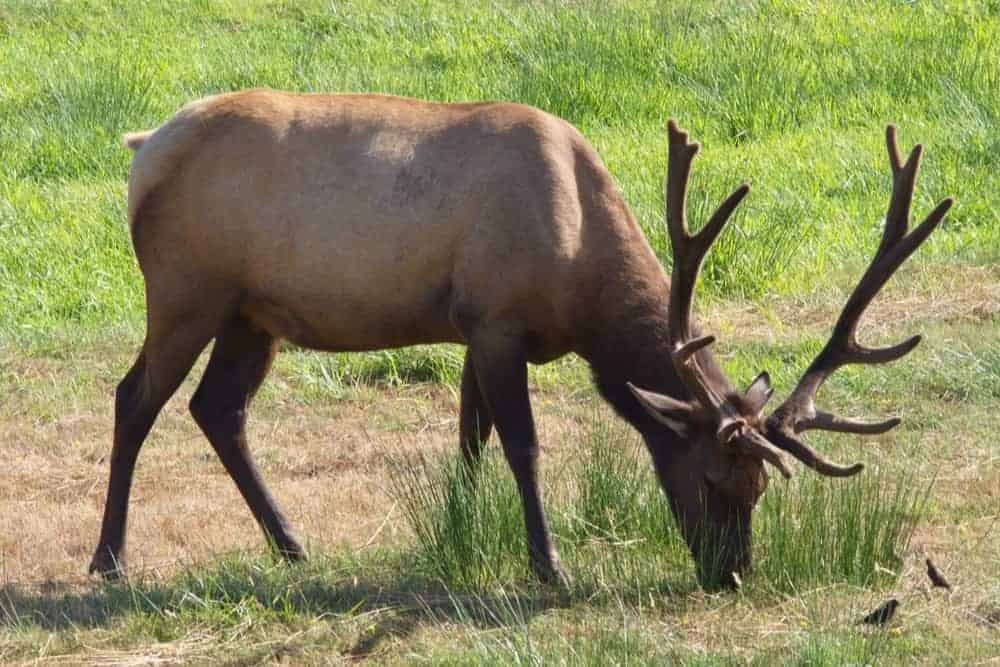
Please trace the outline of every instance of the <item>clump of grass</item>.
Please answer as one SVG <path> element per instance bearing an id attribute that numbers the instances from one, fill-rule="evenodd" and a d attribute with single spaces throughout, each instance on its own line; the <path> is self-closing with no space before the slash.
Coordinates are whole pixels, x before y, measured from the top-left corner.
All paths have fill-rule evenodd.
<path id="1" fill-rule="evenodd" d="M 676 536 L 675 525 L 662 496 L 651 477 L 648 466 L 637 460 L 635 445 L 618 429 L 604 421 L 593 421 L 586 435 L 586 444 L 574 473 L 575 495 L 569 513 L 572 536 L 579 540 L 598 538 L 612 540 L 647 539 L 659 543 L 669 542 Z"/>
<path id="2" fill-rule="evenodd" d="M 763 586 L 782 593 L 793 593 L 805 586 L 832 583 L 848 583 L 863 587 L 877 587 L 895 580 L 910 539 L 926 507 L 930 489 L 911 476 L 897 477 L 867 473 L 853 479 L 826 479 L 813 475 L 803 475 L 794 483 L 771 488 L 765 495 L 758 510 L 756 524 L 757 565 L 756 580 Z"/>
<path id="3" fill-rule="evenodd" d="M 563 479 L 546 478 L 543 483 L 548 518 L 562 558 L 584 589 L 655 587 L 666 569 L 684 569 L 686 548 L 650 466 L 639 460 L 634 442 L 606 422 L 595 421 L 584 437 L 578 464 L 565 469 Z M 530 578 L 521 498 L 499 447 L 488 448 L 478 469 L 471 478 L 460 456 L 429 461 L 421 459 L 398 466 L 393 477 L 394 489 L 416 538 L 415 558 L 421 571 L 457 589 L 482 589 Z"/>
<path id="4" fill-rule="evenodd" d="M 577 463 L 569 469 L 571 478 L 563 485 L 568 492 L 560 497 L 555 525 L 565 526 L 562 542 L 564 559 L 577 581 L 581 593 L 594 600 L 601 599 L 612 602 L 624 596 L 640 600 L 652 591 L 669 592 L 679 587 L 689 589 L 694 586 L 688 550 L 646 453 L 626 426 L 597 418 L 591 421 L 584 435 Z"/>
<path id="5" fill-rule="evenodd" d="M 912 479 L 869 474 L 850 480 L 828 480 L 805 473 L 792 484 L 774 485 L 763 497 L 754 522 L 756 572 L 749 578 L 760 591 L 790 595 L 807 586 L 843 583 L 876 588 L 894 581 L 907 545 L 927 503 L 929 488 Z M 562 484 L 546 483 L 548 514 L 562 557 L 583 590 L 626 591 L 662 589 L 690 577 L 692 560 L 654 473 L 636 457 L 635 447 L 620 430 L 595 420 L 586 435 L 579 464 L 568 468 Z M 479 589 L 529 577 L 521 501 L 512 477 L 500 454 L 487 453 L 472 483 L 460 457 L 401 465 L 393 481 L 417 540 L 416 559 L 423 571 L 454 587 Z M 723 554 L 699 553 L 698 563 L 709 580 Z M 723 538 L 705 544 L 726 544 Z"/>
<path id="6" fill-rule="evenodd" d="M 525 578 L 527 571 L 527 549 L 520 497 L 513 478 L 501 457 L 487 452 L 473 476 L 460 457 L 435 461 L 413 460 L 398 467 L 393 476 L 393 487 L 417 540 L 415 555 L 417 567 L 423 572 L 457 588 L 483 589 L 499 582 Z"/>

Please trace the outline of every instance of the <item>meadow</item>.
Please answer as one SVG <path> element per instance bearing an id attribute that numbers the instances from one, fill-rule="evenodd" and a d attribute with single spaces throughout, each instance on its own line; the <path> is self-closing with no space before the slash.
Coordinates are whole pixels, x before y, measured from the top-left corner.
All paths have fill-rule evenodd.
<path id="1" fill-rule="evenodd" d="M 8 0 L 0 4 L 0 448 L 0 663 L 118 664 L 258 663 L 609 664 L 988 664 L 1000 660 L 1000 102 L 1000 2 L 617 1 L 242 1 L 138 2 Z M 883 127 L 896 122 L 903 150 L 922 142 L 926 149 L 913 209 L 920 218 L 946 195 L 958 201 L 941 227 L 889 284 L 862 323 L 862 340 L 881 344 L 923 332 L 924 343 L 895 365 L 840 370 L 823 389 L 822 404 L 851 415 L 902 415 L 903 425 L 882 436 L 818 435 L 810 439 L 839 460 L 866 462 L 865 472 L 849 480 L 821 479 L 801 466 L 790 483 L 774 477 L 755 518 L 756 570 L 737 593 L 703 592 L 639 440 L 599 401 L 583 362 L 569 357 L 530 372 L 543 452 L 546 503 L 561 554 L 576 583 L 562 592 L 538 585 L 529 577 L 518 495 L 495 438 L 475 496 L 457 479 L 457 388 L 463 349 L 442 345 L 344 356 L 286 349 L 253 406 L 250 440 L 264 476 L 309 547 L 311 561 L 293 568 L 272 559 L 242 499 L 186 411 L 204 359 L 162 413 L 141 455 L 132 497 L 127 581 L 107 584 L 84 575 L 98 532 L 108 470 L 114 388 L 139 350 L 144 326 L 143 288 L 124 220 L 129 154 L 119 143 L 124 132 L 155 127 L 191 98 L 254 86 L 306 91 L 370 91 L 442 100 L 504 99 L 534 105 L 574 123 L 597 148 L 665 266 L 670 255 L 663 222 L 666 119 L 674 117 L 703 144 L 689 194 L 691 218 L 700 221 L 740 182 L 755 186 L 703 268 L 696 310 L 730 376 L 742 385 L 767 368 L 782 399 L 823 343 L 846 297 L 877 246 L 890 188 Z M 891 596 L 902 601 L 897 617 L 883 629 L 860 626 L 857 619 Z M 922 569 L 932 557 L 955 584 L 952 593 L 930 588 Z"/>

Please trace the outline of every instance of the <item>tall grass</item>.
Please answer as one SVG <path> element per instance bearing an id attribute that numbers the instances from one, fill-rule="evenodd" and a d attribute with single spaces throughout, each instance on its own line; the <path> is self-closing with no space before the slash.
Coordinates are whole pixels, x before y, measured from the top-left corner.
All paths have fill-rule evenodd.
<path id="1" fill-rule="evenodd" d="M 598 540 L 611 543 L 638 540 L 649 542 L 661 548 L 668 548 L 677 543 L 679 536 L 676 523 L 653 476 L 647 457 L 618 425 L 598 419 L 591 422 L 586 432 L 580 457 L 573 469 L 571 505 L 566 509 L 571 535 L 579 541 Z"/>
<path id="2" fill-rule="evenodd" d="M 899 575 L 902 556 L 926 506 L 930 487 L 910 478 L 867 472 L 852 480 L 822 479 L 805 468 L 791 483 L 773 482 L 757 509 L 754 524 L 755 571 L 748 576 L 756 590 L 788 595 L 817 585 L 844 584 L 876 588 L 893 583 Z M 546 480 L 548 514 L 564 563 L 574 570 L 580 592 L 666 590 L 690 580 L 692 566 L 688 551 L 649 463 L 639 458 L 635 442 L 603 421 L 594 421 L 585 436 L 579 464 L 562 470 L 563 478 Z M 510 472 L 495 446 L 471 484 L 460 457 L 418 461 L 396 467 L 394 489 L 416 538 L 414 557 L 422 570 L 453 588 L 482 589 L 513 581 L 525 581 L 529 574 L 520 500 Z M 710 563 L 717 554 L 699 554 L 703 563 Z"/>
<path id="3" fill-rule="evenodd" d="M 451 586 L 478 589 L 494 586 L 501 582 L 524 579 L 527 549 L 520 499 L 516 486 L 501 457 L 491 454 L 484 457 L 473 478 L 460 457 L 434 461 L 416 457 L 396 467 L 393 478 L 394 491 L 404 509 L 407 520 L 416 538 L 415 563 L 423 572 Z"/>
<path id="4" fill-rule="evenodd" d="M 756 518 L 756 537 L 760 550 L 757 561 L 757 576 L 766 586 L 783 593 L 794 593 L 806 587 L 831 583 L 845 583 L 867 588 L 890 584 L 899 576 L 902 560 L 914 531 L 925 511 L 931 487 L 910 475 L 892 476 L 876 471 L 866 471 L 852 479 L 829 479 L 803 473 L 795 484 L 777 485 L 765 494 Z"/>

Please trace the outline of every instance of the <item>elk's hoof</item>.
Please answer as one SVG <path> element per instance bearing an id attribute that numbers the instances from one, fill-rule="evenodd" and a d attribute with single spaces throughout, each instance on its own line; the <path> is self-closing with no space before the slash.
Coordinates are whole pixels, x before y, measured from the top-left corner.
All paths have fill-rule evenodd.
<path id="1" fill-rule="evenodd" d="M 547 562 L 532 562 L 532 570 L 540 582 L 546 585 L 554 587 L 564 591 L 568 591 L 572 588 L 573 580 L 566 572 L 561 565 L 557 558 Z"/>
<path id="2" fill-rule="evenodd" d="M 276 554 L 285 561 L 289 563 L 295 563 L 307 561 L 308 557 L 307 553 L 298 541 L 291 539 L 279 544 L 275 544 L 274 549 Z"/>
<path id="3" fill-rule="evenodd" d="M 107 581 L 117 581 L 123 578 L 124 574 L 123 563 L 118 559 L 107 549 L 99 548 L 93 557 L 88 569 L 88 574 L 97 574 Z"/>

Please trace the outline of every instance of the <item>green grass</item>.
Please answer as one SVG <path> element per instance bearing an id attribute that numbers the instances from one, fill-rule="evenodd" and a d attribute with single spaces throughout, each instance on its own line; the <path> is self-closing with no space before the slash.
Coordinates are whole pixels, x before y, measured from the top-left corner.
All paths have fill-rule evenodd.
<path id="1" fill-rule="evenodd" d="M 59 425 L 61 416 L 108 410 L 111 388 L 130 363 L 143 332 L 143 288 L 124 222 L 129 153 L 119 145 L 122 133 L 157 126 L 193 97 L 253 86 L 309 91 L 374 91 L 443 100 L 504 99 L 536 105 L 575 124 L 598 149 L 659 256 L 670 263 L 663 223 L 666 118 L 674 117 L 704 145 L 692 175 L 689 214 L 698 223 L 741 181 L 755 187 L 703 267 L 697 310 L 731 315 L 751 306 L 774 334 L 720 330 L 719 358 L 738 385 L 767 368 L 781 398 L 824 341 L 827 325 L 783 319 L 780 313 L 836 308 L 875 249 L 891 187 L 882 136 L 886 122 L 898 123 L 903 150 L 920 141 L 927 147 L 913 207 L 918 220 L 946 195 L 958 198 L 951 214 L 894 283 L 919 296 L 926 313 L 893 310 L 907 325 L 865 324 L 892 338 L 923 331 L 927 340 L 912 356 L 892 366 L 842 370 L 822 389 L 821 404 L 855 415 L 904 414 L 902 427 L 859 448 L 857 439 L 818 434 L 809 439 L 832 456 L 869 465 L 858 479 L 821 481 L 803 471 L 790 483 L 774 479 L 755 516 L 756 571 L 739 594 L 709 595 L 697 588 L 691 561 L 644 453 L 620 427 L 595 417 L 587 370 L 568 359 L 531 372 L 543 409 L 585 422 L 573 459 L 545 471 L 546 504 L 560 552 L 576 584 L 563 596 L 539 587 L 529 577 L 520 500 L 495 442 L 472 495 L 454 459 L 408 456 L 394 462 L 391 484 L 413 535 L 358 553 L 335 545 L 298 569 L 242 553 L 115 585 L 10 581 L 0 553 L 0 663 L 61 655 L 82 662 L 148 660 L 323 663 L 334 655 L 449 664 L 970 664 L 1000 656 L 995 474 L 1000 357 L 994 292 L 947 281 L 952 272 L 996 281 L 1000 249 L 1000 7 L 996 1 L 819 3 L 795 0 L 665 2 L 370 0 L 127 2 L 9 0 L 0 9 L 0 418 L 19 424 Z M 453 399 L 462 364 L 461 347 L 428 346 L 367 354 L 284 353 L 260 399 L 260 417 L 287 403 L 308 413 L 359 399 L 374 402 L 418 384 L 441 384 Z M 952 564 L 973 582 L 952 599 L 924 595 L 913 581 L 924 552 L 955 554 Z M 853 621 L 889 595 L 903 595 L 902 621 L 884 631 L 862 631 Z M 970 294 L 965 308 L 935 310 L 953 295 L 942 284 Z M 10 434 L 20 451 L 30 451 L 31 432 Z"/>
<path id="2" fill-rule="evenodd" d="M 124 320 L 140 331 L 143 289 L 126 238 L 123 195 L 129 157 L 118 141 L 123 132 L 158 125 L 194 96 L 252 86 L 307 90 L 367 90 L 447 100 L 509 99 L 539 106 L 578 125 L 600 151 L 661 256 L 668 257 L 662 221 L 666 117 L 675 116 L 706 144 L 693 178 L 692 216 L 699 220 L 741 180 L 752 180 L 756 190 L 710 257 L 705 271 L 704 292 L 737 297 L 800 293 L 855 270 L 873 249 L 890 187 L 881 135 L 886 121 L 899 122 L 903 144 L 927 143 L 927 162 L 915 202 L 919 214 L 950 193 L 960 202 L 920 259 L 995 263 L 1000 243 L 995 155 L 1000 65 L 987 55 L 999 50 L 1000 18 L 989 4 L 967 3 L 948 9 L 929 3 L 839 3 L 835 9 L 793 0 L 751 3 L 705 1 L 678 6 L 634 2 L 598 3 L 413 2 L 394 5 L 358 0 L 333 6 L 326 2 L 118 3 L 8 2 L 0 14 L 0 58 L 6 65 L 0 88 L 0 301 L 4 314 L 0 336 L 28 339 L 62 327 L 101 327 Z"/>
<path id="3" fill-rule="evenodd" d="M 363 569 L 370 582 L 358 585 L 347 573 L 358 573 L 357 564 L 326 558 L 295 568 L 233 554 L 207 567 L 185 569 L 166 581 L 142 580 L 99 586 L 89 593 L 35 594 L 7 586 L 0 601 L 0 620 L 8 634 L 0 652 L 12 658 L 47 632 L 57 632 L 44 649 L 48 655 L 114 656 L 115 644 L 149 646 L 149 656 L 156 655 L 156 648 L 171 645 L 193 649 L 189 656 L 234 660 L 242 664 L 283 658 L 312 662 L 325 652 L 364 654 L 387 634 L 408 635 L 422 624 L 462 628 L 457 648 L 438 645 L 423 656 L 432 662 L 471 664 L 535 664 L 556 659 L 588 664 L 659 661 L 669 657 L 684 664 L 731 664 L 723 655 L 700 655 L 697 651 L 659 643 L 643 615 L 614 599 L 589 606 L 585 617 L 571 602 L 503 588 L 490 593 L 461 594 L 411 576 L 403 581 L 383 581 L 375 570 Z M 826 656 L 827 664 L 854 654 L 876 654 L 887 639 L 879 634 L 865 637 L 829 631 L 804 640 L 792 653 L 809 664 L 816 653 Z M 659 619 L 665 609 L 682 608 L 682 599 L 661 597 L 662 608 L 648 607 L 649 619 Z M 102 630 L 118 638 L 99 653 L 87 641 Z M 393 594 L 383 592 L 386 585 L 393 586 Z"/>
<path id="4" fill-rule="evenodd" d="M 574 595 L 591 600 L 602 591 L 622 595 L 627 590 L 638 596 L 649 590 L 689 589 L 695 587 L 689 553 L 644 453 L 626 433 L 598 420 L 590 425 L 577 466 L 554 471 L 546 482 L 550 527 L 558 537 L 558 550 L 577 580 Z M 845 480 L 828 480 L 801 474 L 790 483 L 774 482 L 754 517 L 756 568 L 750 584 L 763 593 L 791 594 L 814 587 L 840 584 L 879 589 L 896 582 L 910 538 L 924 513 L 931 488 L 911 476 L 890 477 L 876 473 Z M 422 458 L 399 465 L 393 486 L 417 541 L 412 560 L 419 571 L 455 590 L 491 590 L 528 577 L 525 532 L 517 489 L 501 455 L 493 448 L 471 485 L 461 457 L 429 462 Z"/>
<path id="5" fill-rule="evenodd" d="M 643 461 L 637 461 L 634 445 L 599 421 L 589 433 L 577 466 L 554 471 L 547 481 L 550 527 L 558 537 L 561 554 L 583 589 L 592 593 L 613 578 L 616 587 L 626 583 L 640 591 L 645 586 L 660 587 L 657 571 L 641 574 L 653 564 L 681 574 L 687 570 L 687 552 L 657 484 Z M 429 461 L 422 458 L 399 465 L 392 485 L 416 539 L 413 561 L 427 575 L 454 589 L 490 590 L 513 580 L 528 583 L 527 548 L 519 495 L 505 462 L 495 446 L 485 457 L 471 484 L 461 457 Z"/>
<path id="6" fill-rule="evenodd" d="M 801 476 L 794 485 L 776 485 L 763 499 L 758 510 L 755 539 L 762 552 L 753 584 L 788 594 L 808 588 L 834 583 L 852 584 L 861 588 L 878 588 L 895 582 L 903 564 L 903 557 L 913 533 L 924 514 L 932 486 L 923 484 L 913 477 L 891 478 L 875 473 L 847 481 L 822 479 L 814 476 Z"/>

